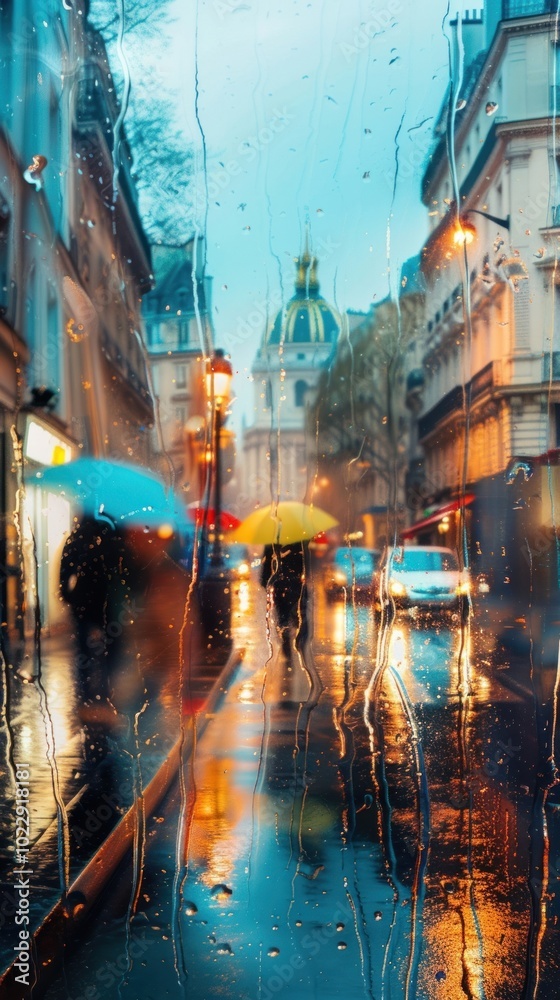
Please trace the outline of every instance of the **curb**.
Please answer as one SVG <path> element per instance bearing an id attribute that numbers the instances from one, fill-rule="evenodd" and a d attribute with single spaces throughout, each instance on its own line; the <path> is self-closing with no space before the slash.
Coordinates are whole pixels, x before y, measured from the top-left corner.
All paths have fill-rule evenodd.
<path id="1" fill-rule="evenodd" d="M 101 893 L 127 854 L 133 849 L 136 830 L 142 827 L 145 815 L 155 811 L 169 791 L 177 775 L 182 760 L 191 752 L 193 744 L 193 726 L 182 732 L 172 749 L 141 795 L 121 819 L 70 887 L 66 896 L 60 899 L 46 916 L 29 940 L 30 964 L 31 968 L 29 988 L 34 996 L 46 988 L 56 969 L 57 961 L 87 920 Z M 245 650 L 233 650 L 200 710 L 200 720 L 196 727 L 197 740 L 217 709 L 237 669 L 243 660 Z M 17 997 L 20 986 L 14 978 L 22 973 L 13 962 L 0 977 L 0 995 Z"/>

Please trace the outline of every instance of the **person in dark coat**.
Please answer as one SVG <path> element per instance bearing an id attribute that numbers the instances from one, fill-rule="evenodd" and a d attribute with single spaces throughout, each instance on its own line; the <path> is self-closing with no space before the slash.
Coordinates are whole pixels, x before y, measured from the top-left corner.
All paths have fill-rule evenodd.
<path id="1" fill-rule="evenodd" d="M 271 590 L 278 631 L 280 635 L 284 654 L 289 658 L 291 651 L 291 628 L 295 629 L 295 649 L 302 649 L 308 636 L 308 584 L 310 564 L 308 543 L 299 541 L 286 546 L 274 545 L 265 545 L 261 567 L 260 585 Z"/>
<path id="2" fill-rule="evenodd" d="M 72 615 L 77 646 L 78 681 L 82 702 L 109 698 L 109 675 L 118 658 L 121 642 L 123 613 L 126 609 L 128 587 L 124 542 L 115 525 L 109 518 L 98 518 L 84 514 L 76 523 L 67 539 L 62 553 L 60 571 L 60 596 L 68 605 Z"/>

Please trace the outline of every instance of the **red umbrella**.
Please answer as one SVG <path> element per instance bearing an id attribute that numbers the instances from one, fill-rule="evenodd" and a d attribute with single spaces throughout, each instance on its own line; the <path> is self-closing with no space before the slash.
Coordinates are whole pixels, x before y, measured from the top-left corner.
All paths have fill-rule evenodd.
<path id="1" fill-rule="evenodd" d="M 214 508 L 210 507 L 207 508 L 196 501 L 188 505 L 188 510 L 194 516 L 196 527 L 202 527 L 205 522 L 210 528 L 215 527 L 216 521 L 216 516 Z M 239 526 L 241 522 L 239 518 L 227 511 L 223 510 L 220 513 L 220 531 L 229 531 Z"/>

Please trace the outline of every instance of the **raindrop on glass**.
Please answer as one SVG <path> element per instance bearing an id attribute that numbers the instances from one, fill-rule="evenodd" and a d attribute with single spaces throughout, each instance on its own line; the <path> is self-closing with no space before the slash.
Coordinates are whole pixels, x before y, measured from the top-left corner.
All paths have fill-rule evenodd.
<path id="1" fill-rule="evenodd" d="M 534 256 L 538 259 L 542 259 L 545 255 L 546 251 L 544 247 L 540 247 L 534 254 Z"/>
<path id="2" fill-rule="evenodd" d="M 337 923 L 336 928 L 337 931 L 340 932 L 344 930 L 345 926 L 345 924 L 343 923 Z"/>
<path id="3" fill-rule="evenodd" d="M 233 953 L 231 947 L 229 943 L 225 942 L 218 945 L 216 950 L 218 954 L 227 955 L 232 955 Z"/>
<path id="4" fill-rule="evenodd" d="M 276 947 L 273 947 L 269 948 L 267 953 L 269 957 L 277 957 L 280 953 L 280 949 Z"/>
<path id="5" fill-rule="evenodd" d="M 302 925 L 302 921 L 300 920 L 296 920 L 295 922 L 295 926 L 297 927 L 301 927 Z"/>
<path id="6" fill-rule="evenodd" d="M 220 883 L 213 886 L 211 890 L 211 895 L 217 898 L 224 897 L 232 895 L 232 889 L 222 883 Z"/>
<path id="7" fill-rule="evenodd" d="M 534 471 L 532 466 L 530 463 L 520 460 L 515 460 L 506 471 L 505 476 L 507 485 L 513 484 L 519 472 L 522 472 L 524 481 L 528 481 L 532 476 Z"/>
<path id="8" fill-rule="evenodd" d="M 382 912 L 380 911 L 375 911 L 374 915 L 374 919 L 377 921 L 381 920 L 382 918 Z"/>
<path id="9" fill-rule="evenodd" d="M 77 343 L 83 340 L 87 334 L 83 324 L 79 323 L 71 317 L 66 324 L 66 332 L 69 338 L 72 342 Z"/>
<path id="10" fill-rule="evenodd" d="M 64 915 L 68 918 L 76 918 L 84 908 L 86 903 L 86 896 L 80 891 L 74 891 L 69 893 L 64 902 Z"/>
<path id="11" fill-rule="evenodd" d="M 457 102 L 456 107 L 456 111 L 460 111 L 462 110 L 466 107 L 466 103 L 467 103 L 465 99 L 459 99 Z"/>
<path id="12" fill-rule="evenodd" d="M 494 115 L 498 109 L 498 104 L 492 101 L 488 101 L 485 108 L 487 116 L 491 116 Z"/>
<path id="13" fill-rule="evenodd" d="M 185 903 L 185 912 L 187 916 L 192 916 L 198 913 L 198 908 L 194 902 L 189 901 Z"/>
<path id="14" fill-rule="evenodd" d="M 28 183 L 34 185 L 36 190 L 40 190 L 42 186 L 42 173 L 48 162 L 45 156 L 38 154 L 32 156 L 32 161 L 24 172 L 23 177 Z"/>
<path id="15" fill-rule="evenodd" d="M 346 942 L 340 941 L 337 946 L 338 950 L 345 950 L 347 949 L 347 945 Z"/>

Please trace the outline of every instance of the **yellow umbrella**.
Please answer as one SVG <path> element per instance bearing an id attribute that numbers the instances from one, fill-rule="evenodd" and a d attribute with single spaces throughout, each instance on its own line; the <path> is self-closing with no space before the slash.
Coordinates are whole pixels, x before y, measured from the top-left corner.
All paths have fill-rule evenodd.
<path id="1" fill-rule="evenodd" d="M 276 544 L 285 545 L 297 541 L 310 540 L 316 535 L 337 525 L 338 521 L 320 508 L 297 501 L 281 501 L 253 511 L 236 529 L 228 533 L 228 540 L 252 544 Z"/>

